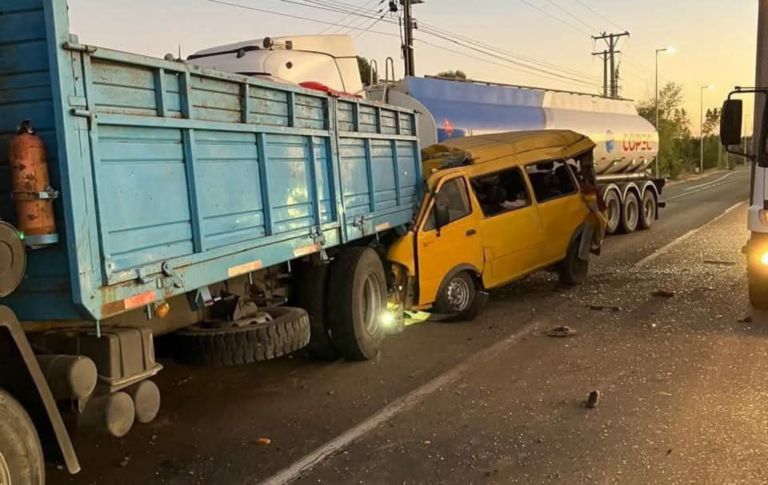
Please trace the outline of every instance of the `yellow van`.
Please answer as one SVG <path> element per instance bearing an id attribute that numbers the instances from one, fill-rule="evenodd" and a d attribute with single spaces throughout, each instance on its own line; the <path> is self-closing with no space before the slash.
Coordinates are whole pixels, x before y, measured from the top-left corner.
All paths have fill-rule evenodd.
<path id="1" fill-rule="evenodd" d="M 564 284 L 575 285 L 586 279 L 591 253 L 598 254 L 605 232 L 605 220 L 599 208 L 593 164 L 594 143 L 588 138 L 573 132 L 552 130 L 497 134 L 455 139 L 425 149 L 423 163 L 427 192 L 412 228 L 389 248 L 388 259 L 392 263 L 395 293 L 391 299 L 400 309 L 431 310 L 436 313 L 455 315 L 463 319 L 472 319 L 482 311 L 488 299 L 487 290 L 504 285 L 541 269 L 555 268 Z"/>

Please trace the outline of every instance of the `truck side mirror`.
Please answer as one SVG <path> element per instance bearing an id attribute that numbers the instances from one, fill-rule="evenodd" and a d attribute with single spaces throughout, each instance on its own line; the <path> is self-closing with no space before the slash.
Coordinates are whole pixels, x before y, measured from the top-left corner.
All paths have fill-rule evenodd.
<path id="1" fill-rule="evenodd" d="M 441 204 L 438 197 L 435 203 L 435 225 L 438 232 L 444 227 L 450 223 L 450 215 L 449 210 L 447 205 Z"/>
<path id="2" fill-rule="evenodd" d="M 723 104 L 720 128 L 720 135 L 721 143 L 726 147 L 742 144 L 743 101 L 739 99 L 729 99 Z"/>

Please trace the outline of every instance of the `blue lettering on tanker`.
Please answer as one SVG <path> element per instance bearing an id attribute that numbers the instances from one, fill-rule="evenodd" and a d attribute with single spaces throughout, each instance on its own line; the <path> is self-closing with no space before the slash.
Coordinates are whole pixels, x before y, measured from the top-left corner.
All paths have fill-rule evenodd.
<path id="1" fill-rule="evenodd" d="M 607 130 L 606 132 L 605 145 L 606 152 L 610 154 L 611 152 L 612 154 L 615 149 L 615 139 L 614 134 L 611 130 Z"/>

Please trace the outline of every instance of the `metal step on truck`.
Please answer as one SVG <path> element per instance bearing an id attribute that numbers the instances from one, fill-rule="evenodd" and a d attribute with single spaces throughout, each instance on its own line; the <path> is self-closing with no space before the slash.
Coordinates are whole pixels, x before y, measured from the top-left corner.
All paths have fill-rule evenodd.
<path id="1" fill-rule="evenodd" d="M 387 245 L 403 234 L 420 203 L 423 184 L 415 114 L 411 110 L 200 67 L 173 60 L 163 60 L 86 45 L 70 33 L 67 0 L 4 0 L 0 5 L 0 411 L 0 485 L 44 484 L 43 458 L 62 461 L 71 473 L 80 469 L 62 413 L 74 414 L 78 425 L 118 437 L 126 435 L 135 423 L 152 422 L 160 407 L 160 391 L 150 379 L 162 369 L 154 354 L 154 337 L 171 333 L 173 355 L 182 362 L 227 365 L 269 360 L 306 347 L 311 355 L 324 359 L 364 360 L 375 356 L 385 335 L 387 297 L 392 283 L 385 256 Z"/>

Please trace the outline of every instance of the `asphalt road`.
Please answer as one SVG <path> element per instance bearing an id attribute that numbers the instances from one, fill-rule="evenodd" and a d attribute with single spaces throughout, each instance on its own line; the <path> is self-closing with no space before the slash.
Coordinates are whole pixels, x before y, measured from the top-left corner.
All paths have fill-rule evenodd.
<path id="1" fill-rule="evenodd" d="M 768 395 L 767 318 L 757 314 L 749 324 L 742 247 L 747 238 L 744 203 L 748 197 L 749 173 L 745 170 L 718 174 L 667 188 L 668 206 L 652 230 L 608 239 L 602 256 L 594 261 L 590 281 L 576 289 L 563 289 L 550 274 L 538 274 L 493 293 L 488 311 L 477 322 L 462 324 L 429 323 L 413 326 L 402 335 L 388 340 L 379 359 L 362 364 L 319 363 L 297 356 L 264 364 L 226 369 L 194 369 L 163 361 L 167 369 L 157 378 L 165 401 L 157 422 L 137 427 L 123 440 L 83 435 L 75 437 L 84 471 L 72 478 L 53 466 L 48 469 L 50 484 L 283 484 L 320 484 L 695 483 L 768 483 L 768 414 L 764 410 Z M 577 329 L 575 337 L 548 338 L 545 331 L 564 324 Z M 601 391 L 599 407 L 589 410 L 582 404 L 591 390 Z M 659 289 L 675 294 L 667 298 L 653 296 Z"/>

